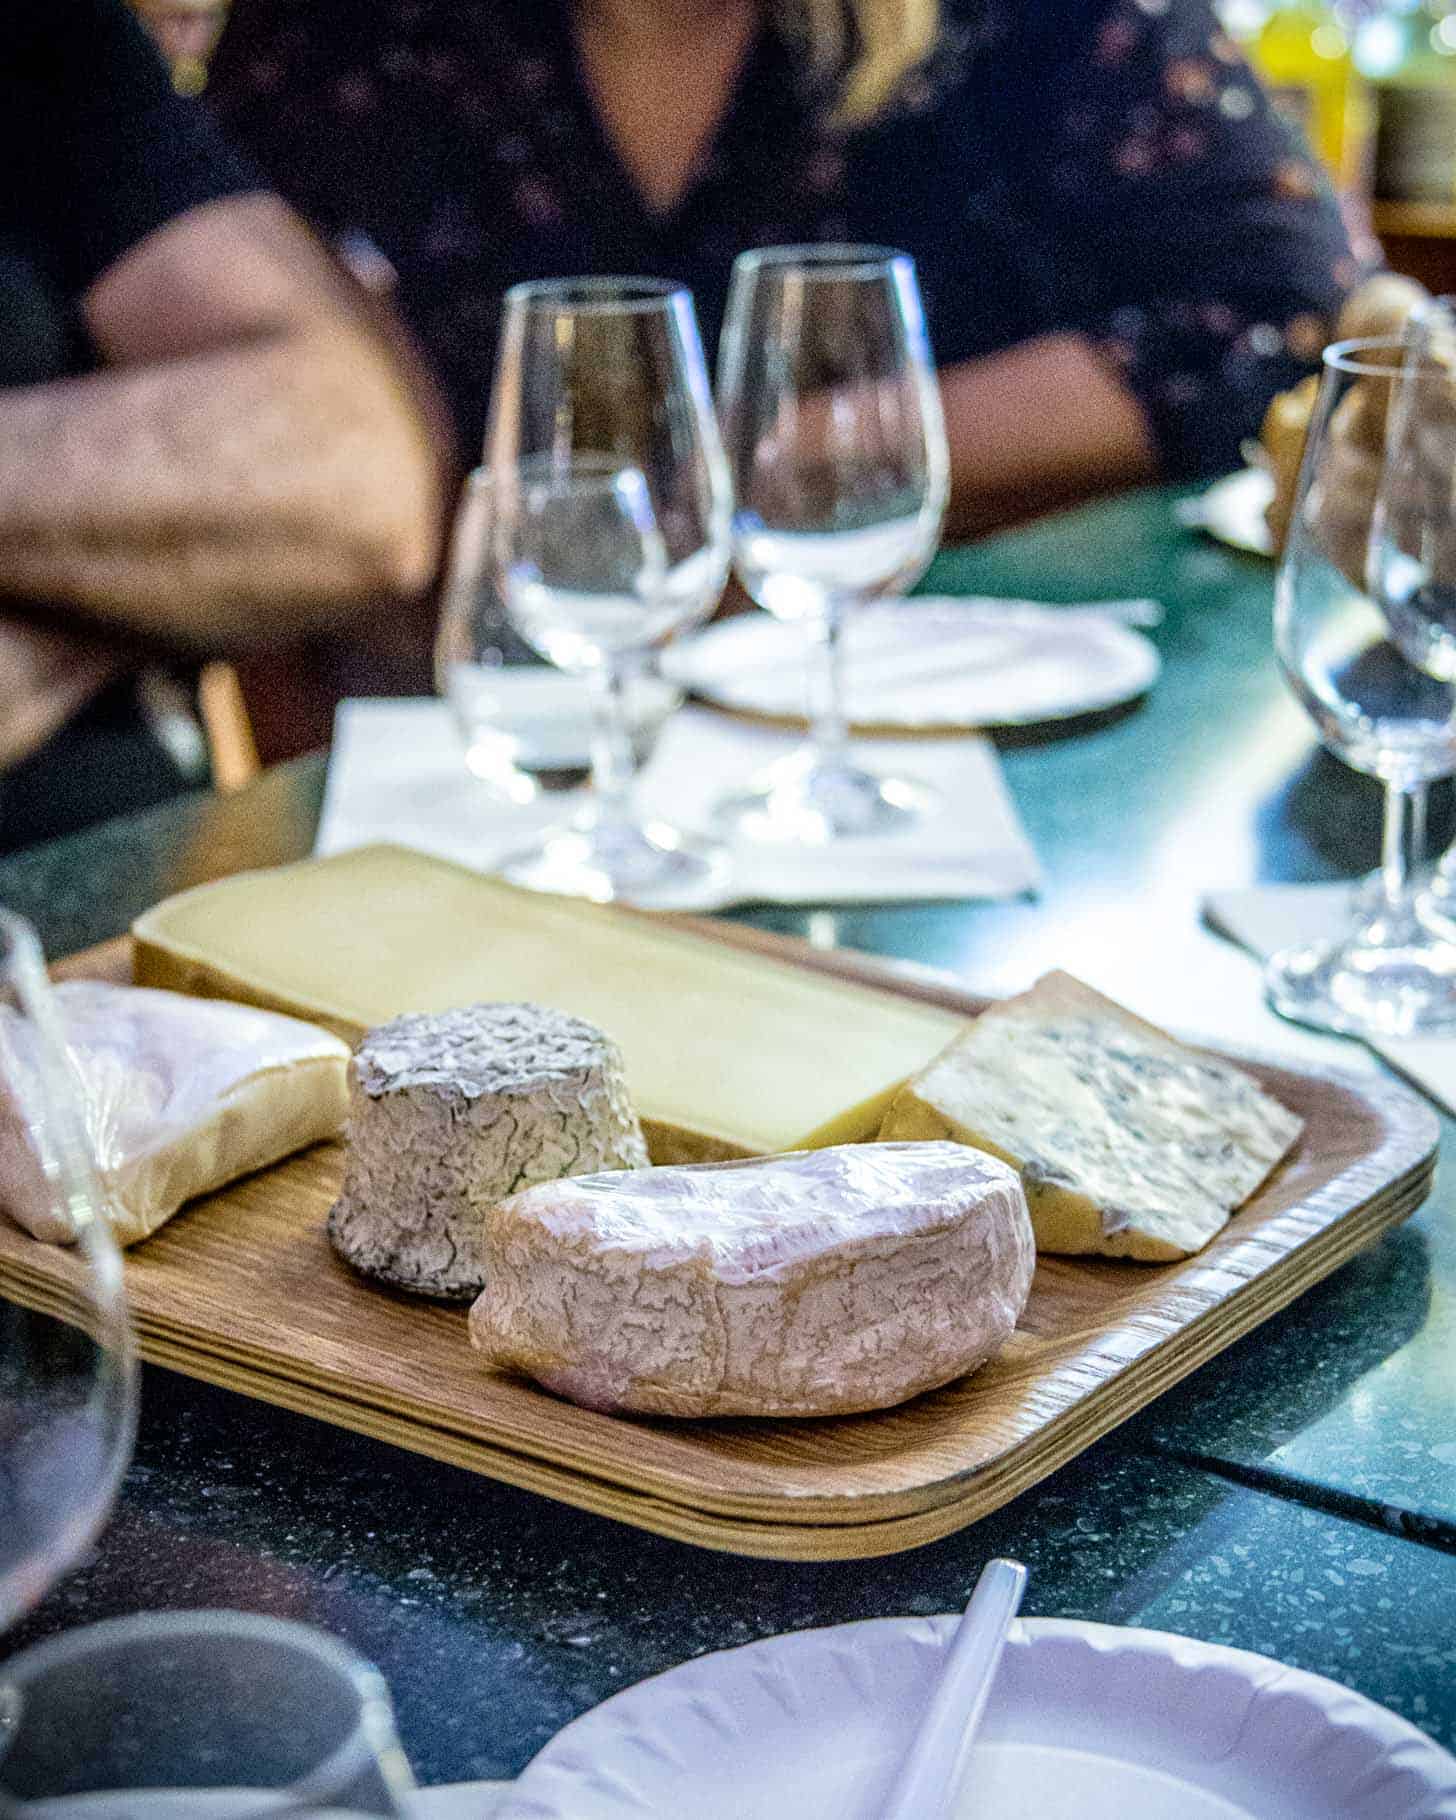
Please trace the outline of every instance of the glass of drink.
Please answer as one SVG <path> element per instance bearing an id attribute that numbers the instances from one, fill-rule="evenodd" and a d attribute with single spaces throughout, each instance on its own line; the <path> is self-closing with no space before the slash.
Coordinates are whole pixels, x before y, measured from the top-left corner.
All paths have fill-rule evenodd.
<path id="1" fill-rule="evenodd" d="M 1326 350 L 1320 391 L 1309 429 L 1291 529 L 1276 581 L 1275 646 L 1286 679 L 1327 747 L 1348 765 L 1379 778 L 1385 786 L 1384 838 L 1378 888 L 1355 894 L 1353 926 L 1336 940 L 1297 945 L 1270 958 L 1265 983 L 1274 1009 L 1305 1024 L 1367 1036 L 1405 1036 L 1456 1027 L 1456 946 L 1435 938 L 1412 888 L 1417 818 L 1412 809 L 1425 785 L 1456 770 L 1456 665 L 1445 664 L 1441 606 L 1428 566 L 1450 535 L 1451 474 L 1445 476 L 1446 506 L 1418 493 L 1396 404 L 1403 384 L 1431 394 L 1417 409 L 1433 418 L 1448 408 L 1449 376 L 1430 367 L 1405 370 L 1406 343 L 1391 339 L 1339 342 Z M 1364 512 L 1373 488 L 1376 508 L 1369 525 Z"/>
<path id="2" fill-rule="evenodd" d="M 299 1624 L 221 1610 L 122 1617 L 51 1638 L 0 1664 L 0 1817 L 7 1820 L 277 1820 L 278 1816 L 309 1816 L 311 1820 L 404 1820 L 414 1783 L 397 1740 L 388 1692 L 378 1671 L 334 1638 Z"/>
<path id="3" fill-rule="evenodd" d="M 576 822 L 502 862 L 504 876 L 533 888 L 662 908 L 694 904 L 725 874 L 723 849 L 635 814 L 631 695 L 652 655 L 677 632 L 704 619 L 719 598 L 728 570 L 729 485 L 690 298 L 671 284 L 629 278 L 520 285 L 507 293 L 486 444 L 492 491 L 492 545 L 498 584 L 511 625 L 549 662 L 590 679 L 597 703 L 590 806 Z"/>
<path id="4" fill-rule="evenodd" d="M 904 254 L 876 247 L 826 245 L 767 249 L 741 255 L 735 263 L 719 364 L 718 402 L 734 487 L 733 562 L 747 594 L 777 618 L 804 624 L 810 648 L 809 739 L 805 746 L 720 807 L 727 821 L 752 838 L 815 842 L 895 831 L 922 816 L 933 805 L 932 791 L 912 779 L 885 777 L 857 762 L 849 747 L 841 672 L 841 645 L 846 616 L 861 602 L 904 590 L 920 576 L 936 547 L 948 498 L 949 464 L 938 386 L 929 349 L 913 262 Z"/>
<path id="5" fill-rule="evenodd" d="M 7 1627 L 41 1598 L 87 1547 L 105 1522 L 131 1451 L 136 1417 L 136 1367 L 122 1284 L 122 1267 L 94 1173 L 77 1078 L 66 1050 L 63 1027 L 35 933 L 22 919 L 0 909 L 0 1184 L 40 1199 L 38 1211 L 65 1246 L 63 1282 L 47 1280 L 33 1307 L 0 1300 L 0 1629 Z M 22 1243 L 39 1249 L 43 1241 L 27 1237 Z"/>

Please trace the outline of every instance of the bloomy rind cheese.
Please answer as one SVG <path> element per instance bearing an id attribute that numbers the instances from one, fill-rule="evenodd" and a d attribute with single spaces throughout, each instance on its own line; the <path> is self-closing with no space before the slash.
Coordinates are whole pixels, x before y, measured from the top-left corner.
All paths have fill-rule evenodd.
<path id="1" fill-rule="evenodd" d="M 327 1227 L 334 1247 L 354 1268 L 400 1289 L 460 1301 L 477 1295 L 485 1279 L 485 1209 L 519 1189 L 569 1173 L 638 1168 L 647 1165 L 646 1145 L 628 1098 L 620 1054 L 607 1036 L 582 1019 L 531 1004 L 491 1004 L 397 1018 L 367 1035 L 350 1064 L 349 1143 L 341 1192 Z"/>
<path id="2" fill-rule="evenodd" d="M 947 1138 L 971 1144 L 1015 1166 L 1021 1175 L 1040 1252 L 1096 1254 L 1153 1262 L 1174 1260 L 1201 1249 L 1258 1188 L 1297 1140 L 1303 1122 L 1232 1064 L 1192 1051 L 1065 974 L 1052 973 L 1029 992 L 991 1007 L 897 1095 L 880 1131 L 887 1142 Z"/>
<path id="3" fill-rule="evenodd" d="M 958 1144 L 844 1146 L 742 1162 L 652 1169 L 625 1176 L 580 1177 L 539 1186 L 505 1201 L 487 1215 L 487 1287 L 470 1314 L 471 1341 L 496 1366 L 519 1372 L 587 1407 L 675 1416 L 824 1416 L 891 1406 L 974 1370 L 1006 1342 L 1025 1303 L 1034 1267 L 1034 1247 L 1023 1195 L 1013 1170 Z"/>

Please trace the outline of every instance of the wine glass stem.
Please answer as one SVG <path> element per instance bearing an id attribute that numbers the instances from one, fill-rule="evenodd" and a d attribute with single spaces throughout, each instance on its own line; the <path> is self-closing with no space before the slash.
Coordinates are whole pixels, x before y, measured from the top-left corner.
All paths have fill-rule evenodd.
<path id="1" fill-rule="evenodd" d="M 812 654 L 809 668 L 811 740 L 815 770 L 833 768 L 843 763 L 848 740 L 848 730 L 844 699 L 843 666 L 843 630 L 846 613 L 845 601 L 830 596 L 823 614 L 814 624 L 812 636 L 818 649 Z"/>
<path id="2" fill-rule="evenodd" d="M 620 828 L 630 825 L 636 778 L 636 759 L 628 724 L 626 698 L 630 657 L 610 653 L 603 664 L 591 672 L 594 691 L 594 726 L 591 757 L 595 824 L 600 828 Z"/>
<path id="3" fill-rule="evenodd" d="M 1414 798 L 1425 794 L 1387 782 L 1385 792 L 1381 868 L 1382 892 L 1385 912 L 1392 917 L 1404 917 L 1409 911 L 1409 885 L 1420 857 L 1417 843 L 1424 817 L 1417 809 Z"/>

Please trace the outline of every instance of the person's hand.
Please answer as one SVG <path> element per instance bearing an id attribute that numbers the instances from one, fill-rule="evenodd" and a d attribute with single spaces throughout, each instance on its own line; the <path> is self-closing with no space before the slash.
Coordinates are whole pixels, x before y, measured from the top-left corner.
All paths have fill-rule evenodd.
<path id="1" fill-rule="evenodd" d="M 1330 550 L 1344 572 L 1358 582 L 1362 573 L 1370 516 L 1381 473 L 1384 441 L 1384 415 L 1389 386 L 1352 387 L 1329 430 L 1338 446 L 1322 497 L 1322 528 Z M 1276 485 L 1266 516 L 1276 555 L 1281 551 L 1289 528 L 1305 439 L 1318 390 L 1316 375 L 1272 400 L 1261 431 L 1261 444 Z M 1355 289 L 1347 299 L 1337 322 L 1335 340 L 1400 336 L 1414 310 L 1429 299 L 1423 288 L 1408 279 L 1382 272 Z"/>

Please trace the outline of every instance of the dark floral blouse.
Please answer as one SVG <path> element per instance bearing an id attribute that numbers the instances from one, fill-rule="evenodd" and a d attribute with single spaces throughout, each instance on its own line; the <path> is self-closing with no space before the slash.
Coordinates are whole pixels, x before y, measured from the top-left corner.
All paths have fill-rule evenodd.
<path id="1" fill-rule="evenodd" d="M 751 246 L 828 239 L 898 244 L 917 259 L 936 359 L 943 367 L 1055 331 L 1080 331 L 1117 367 L 1148 413 L 1168 477 L 1189 479 L 1234 468 L 1270 397 L 1314 364 L 1342 295 L 1360 275 L 1331 195 L 1303 147 L 1278 119 L 1205 0 L 947 0 L 943 44 L 886 115 L 860 131 L 837 133 L 773 30 L 763 30 L 713 147 L 684 199 L 665 217 L 647 208 L 594 114 L 574 48 L 568 0 L 238 0 L 214 66 L 211 97 L 226 126 L 284 194 L 327 235 L 387 260 L 398 276 L 397 301 L 444 379 L 467 449 L 479 448 L 502 290 L 521 279 L 609 273 L 669 276 L 692 287 L 712 358 L 734 254 Z"/>

